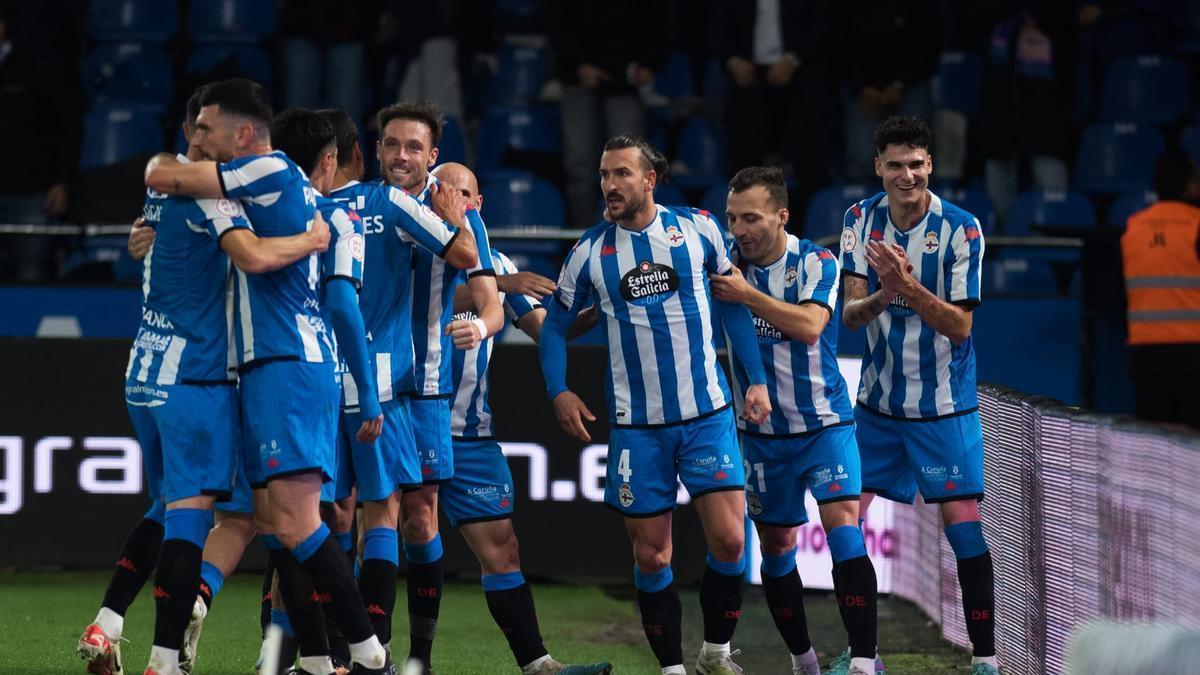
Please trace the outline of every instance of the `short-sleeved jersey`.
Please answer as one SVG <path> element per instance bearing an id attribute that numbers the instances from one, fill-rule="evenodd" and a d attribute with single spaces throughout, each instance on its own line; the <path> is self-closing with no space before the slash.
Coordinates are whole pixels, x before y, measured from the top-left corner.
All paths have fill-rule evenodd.
<path id="1" fill-rule="evenodd" d="M 764 424 L 756 425 L 738 416 L 738 428 L 746 432 L 775 436 L 797 435 L 852 421 L 853 413 L 845 382 L 838 367 L 836 356 L 838 322 L 830 319 L 815 346 L 790 338 L 764 318 L 754 314 L 754 322 L 773 412 Z M 837 300 L 839 273 L 836 257 L 827 249 L 788 234 L 785 252 L 778 260 L 762 268 L 750 263 L 745 266 L 745 277 L 752 286 L 767 295 L 790 305 L 817 304 L 832 313 Z M 735 381 L 735 403 L 740 414 L 744 409 L 744 391 L 749 382 L 744 366 L 731 349 L 732 370 Z"/>
<path id="2" fill-rule="evenodd" d="M 320 276 L 318 255 L 312 254 L 273 272 L 248 275 L 238 270 L 235 275 L 235 320 L 238 355 L 243 368 L 261 359 L 295 359 L 317 363 L 333 361 L 332 348 L 320 310 L 318 287 Z M 305 173 L 280 151 L 267 154 L 242 157 L 218 165 L 218 174 L 224 195 L 241 202 L 256 233 L 261 237 L 289 236 L 305 232 L 312 227 L 316 211 L 316 195 Z"/>
<path id="3" fill-rule="evenodd" d="M 489 337 L 470 350 L 452 349 L 452 376 L 454 384 L 454 394 L 451 411 L 451 434 L 453 438 L 486 439 L 493 437 L 491 421 L 492 415 L 488 398 L 488 370 L 495 337 Z M 541 305 L 538 299 L 530 296 L 499 293 L 507 319 L 515 324 L 518 320 Z M 508 257 L 493 248 L 491 252 L 493 265 L 498 274 L 516 274 L 518 270 Z M 459 313 L 452 318 L 470 321 L 478 317 L 474 311 Z M 465 279 L 459 277 L 459 283 L 464 283 Z"/>
<path id="4" fill-rule="evenodd" d="M 958 346 L 924 322 L 902 298 L 895 299 L 867 328 L 867 342 L 858 397 L 859 405 L 895 418 L 926 419 L 967 412 L 977 408 L 975 356 L 970 336 Z M 904 247 L 915 278 L 936 297 L 948 302 L 972 308 L 980 302 L 980 285 L 984 240 L 979 222 L 973 215 L 931 193 L 929 210 L 921 221 L 907 231 L 899 231 L 890 219 L 886 193 L 880 193 L 849 207 L 841 240 L 843 273 L 867 278 L 869 294 L 881 288 L 877 276 L 867 263 L 866 246 L 868 239 Z"/>
<path id="5" fill-rule="evenodd" d="M 444 256 L 457 234 L 429 209 L 401 190 L 379 181 L 364 183 L 354 181 L 332 192 L 330 196 L 335 202 L 350 207 L 362 220 L 365 238 L 364 273 L 359 302 L 366 330 L 371 362 L 376 371 L 379 400 L 385 402 L 412 390 L 413 374 L 412 305 L 410 289 L 414 244 Z M 357 403 L 357 391 L 351 378 L 343 378 L 348 406 Z"/>
<path id="6" fill-rule="evenodd" d="M 413 321 L 412 339 L 415 360 L 414 377 L 414 394 L 419 397 L 439 397 L 453 393 L 450 362 L 454 344 L 444 330 L 452 317 L 454 289 L 460 276 L 464 275 L 468 278 L 483 274 L 494 274 L 486 229 L 477 211 L 473 209 L 468 211 L 468 222 L 475 238 L 479 260 L 472 269 L 458 270 L 427 251 L 418 249 L 414 257 L 412 293 Z M 428 187 L 437 180 L 430 174 L 419 197 L 427 206 L 431 199 Z"/>
<path id="7" fill-rule="evenodd" d="M 145 223 L 155 229 L 155 241 L 144 261 L 142 291 L 143 295 L 141 324 L 131 350 L 126 375 L 129 380 L 152 385 L 167 385 L 232 381 L 234 362 L 229 339 L 230 321 L 227 298 L 229 267 L 227 256 L 219 247 L 219 238 L 232 229 L 249 227 L 240 203 L 230 200 L 197 199 L 168 195 L 148 190 L 142 213 Z"/>
<path id="8" fill-rule="evenodd" d="M 606 340 L 610 362 L 606 388 L 611 423 L 620 426 L 656 426 L 687 421 L 728 407 L 732 397 L 715 353 L 709 274 L 727 274 L 732 266 L 720 228 L 708 213 L 699 209 L 657 206 L 657 218 L 638 233 L 614 223 L 602 223 L 587 231 L 567 256 L 554 297 L 568 311 L 578 311 L 595 301 L 602 315 L 602 333 Z"/>

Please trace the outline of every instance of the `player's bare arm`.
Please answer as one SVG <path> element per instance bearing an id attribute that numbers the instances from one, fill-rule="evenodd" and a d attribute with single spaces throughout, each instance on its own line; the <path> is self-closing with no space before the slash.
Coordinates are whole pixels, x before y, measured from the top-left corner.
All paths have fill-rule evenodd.
<path id="1" fill-rule="evenodd" d="M 743 304 L 754 314 L 768 321 L 790 338 L 810 344 L 816 344 L 831 316 L 830 310 L 825 306 L 812 302 L 799 305 L 784 302 L 763 293 L 749 283 L 739 269 L 734 267 L 729 275 L 710 275 L 710 282 L 713 295 L 719 300 Z"/>
<path id="2" fill-rule="evenodd" d="M 131 257 L 136 260 L 143 260 L 149 252 L 155 239 L 155 232 L 153 227 L 146 226 L 144 218 L 139 217 L 133 223 L 127 243 L 127 249 Z"/>
<path id="3" fill-rule="evenodd" d="M 874 293 L 868 293 L 868 284 L 866 278 L 851 274 L 845 274 L 843 278 L 844 297 L 843 312 L 843 321 L 850 329 L 858 329 L 868 324 L 880 315 L 895 296 L 882 288 Z"/>
<path id="4" fill-rule="evenodd" d="M 533 272 L 522 271 L 517 273 L 497 276 L 496 280 L 499 291 L 508 294 L 528 295 L 532 297 L 543 298 L 554 293 L 556 286 L 554 282 L 548 278 Z"/>
<path id="5" fill-rule="evenodd" d="M 457 233 L 450 247 L 441 257 L 450 265 L 458 269 L 468 269 L 478 264 L 478 248 L 465 215 L 467 200 L 459 191 L 450 189 L 439 189 L 439 183 L 433 183 L 430 187 L 432 210 L 443 220 L 457 228 Z"/>
<path id="6" fill-rule="evenodd" d="M 499 332 L 504 323 L 504 315 L 498 295 L 495 276 L 479 274 L 468 279 L 466 286 L 470 295 L 471 303 L 476 309 L 478 318 L 470 321 L 464 320 L 454 320 L 446 327 L 446 334 L 451 336 L 456 348 L 467 350 L 473 348 L 486 338 Z"/>
<path id="7" fill-rule="evenodd" d="M 258 237 L 253 231 L 243 228 L 237 228 L 227 231 L 220 241 L 221 248 L 225 251 L 238 269 L 246 273 L 260 274 L 280 269 L 304 257 L 327 249 L 330 237 L 328 225 L 319 212 L 315 212 L 313 224 L 308 231 L 285 237 Z"/>
<path id="8" fill-rule="evenodd" d="M 581 399 L 573 392 L 568 390 L 559 394 L 553 401 L 553 409 L 560 425 L 565 432 L 577 439 L 586 443 L 591 441 L 591 437 L 583 421 L 592 422 L 596 420 L 595 416 Z"/>
<path id="9" fill-rule="evenodd" d="M 185 195 L 197 198 L 220 198 L 224 196 L 218 173 L 216 162 L 204 160 L 185 164 L 178 161 L 175 156 L 167 153 L 159 153 L 150 159 L 146 167 L 144 176 L 146 186 L 154 191 L 172 195 Z"/>
<path id="10" fill-rule="evenodd" d="M 901 249 L 872 242 L 868 244 L 868 262 L 878 275 L 885 288 L 898 288 L 898 293 L 920 317 L 936 331 L 944 335 L 957 345 L 969 338 L 974 315 L 968 310 L 940 299 L 922 285 L 911 273 L 912 268 Z"/>

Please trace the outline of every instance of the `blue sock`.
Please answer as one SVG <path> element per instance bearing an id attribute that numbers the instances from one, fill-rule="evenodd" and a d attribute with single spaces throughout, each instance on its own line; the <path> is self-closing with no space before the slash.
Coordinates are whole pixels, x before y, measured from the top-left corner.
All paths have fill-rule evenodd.
<path id="1" fill-rule="evenodd" d="M 773 555 L 763 554 L 760 569 L 763 576 L 776 577 L 782 577 L 789 574 L 792 570 L 796 568 L 796 557 L 797 549 L 794 547 L 783 554 Z"/>
<path id="2" fill-rule="evenodd" d="M 203 561 L 201 565 L 201 579 L 203 584 L 210 590 L 206 600 L 210 602 L 222 589 L 225 578 L 219 568 L 207 561 Z"/>
<path id="3" fill-rule="evenodd" d="M 443 554 L 442 544 L 439 532 L 430 542 L 423 544 L 412 544 L 408 542 L 403 542 L 403 546 L 405 558 L 411 563 L 424 564 L 431 564 L 441 559 Z"/>
<path id="4" fill-rule="evenodd" d="M 305 563 L 322 545 L 330 535 L 330 531 L 325 523 L 321 523 L 307 538 L 292 550 L 292 553 L 301 564 Z"/>
<path id="5" fill-rule="evenodd" d="M 508 573 L 489 575 L 483 575 L 481 579 L 484 592 L 501 591 L 508 590 L 519 587 L 525 583 L 525 579 L 521 571 Z"/>
<path id="6" fill-rule="evenodd" d="M 388 561 L 394 565 L 398 565 L 399 559 L 399 538 L 397 530 L 389 527 L 378 527 L 367 530 L 364 537 L 364 542 L 362 555 L 363 561 L 375 559 Z"/>
<path id="7" fill-rule="evenodd" d="M 348 552 L 351 550 L 353 543 L 352 533 L 348 532 L 343 532 L 341 533 L 336 533 L 334 536 L 342 550 Z"/>
<path id="8" fill-rule="evenodd" d="M 837 563 L 867 555 L 862 529 L 848 525 L 833 527 L 827 534 L 827 542 L 833 561 Z"/>
<path id="9" fill-rule="evenodd" d="M 179 508 L 166 510 L 164 521 L 164 541 L 175 539 L 189 541 L 202 549 L 212 524 L 212 512 L 204 509 Z"/>
<path id="10" fill-rule="evenodd" d="M 668 587 L 673 581 L 673 574 L 672 567 L 669 565 L 656 572 L 650 573 L 644 573 L 635 564 L 634 569 L 634 584 L 637 589 L 647 593 L 656 593 Z"/>
<path id="11" fill-rule="evenodd" d="M 744 554 L 738 561 L 731 563 L 722 562 L 718 560 L 709 552 L 707 556 L 707 566 L 720 574 L 727 576 L 739 576 L 743 574 L 745 570 L 746 560 Z"/>
<path id="12" fill-rule="evenodd" d="M 980 521 L 969 521 L 958 523 L 945 527 L 944 531 L 948 541 L 958 560 L 973 558 L 987 553 L 989 549 L 982 532 L 982 525 Z"/>
<path id="13" fill-rule="evenodd" d="M 271 619 L 271 623 L 279 626 L 285 635 L 289 637 L 294 637 L 294 633 L 288 616 L 285 609 L 280 609 L 272 608 L 270 611 Z"/>

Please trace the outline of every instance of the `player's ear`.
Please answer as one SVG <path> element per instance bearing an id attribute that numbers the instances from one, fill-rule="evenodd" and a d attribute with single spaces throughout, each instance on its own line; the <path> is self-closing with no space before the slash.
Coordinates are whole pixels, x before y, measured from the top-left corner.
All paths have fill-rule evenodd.
<path id="1" fill-rule="evenodd" d="M 783 208 L 778 211 L 778 216 L 782 225 L 786 228 L 786 226 L 789 220 L 790 214 L 789 210 L 787 208 Z"/>
<path id="2" fill-rule="evenodd" d="M 874 159 L 874 168 L 876 176 L 882 178 L 883 173 L 882 170 L 882 160 L 877 154 Z"/>
<path id="3" fill-rule="evenodd" d="M 439 152 L 438 148 L 434 147 L 431 151 L 428 167 L 432 167 L 436 165 Z"/>

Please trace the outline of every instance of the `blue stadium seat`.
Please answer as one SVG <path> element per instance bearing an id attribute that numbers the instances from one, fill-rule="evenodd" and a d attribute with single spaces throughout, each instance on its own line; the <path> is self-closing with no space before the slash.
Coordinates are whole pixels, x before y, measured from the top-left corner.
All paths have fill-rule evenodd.
<path id="1" fill-rule="evenodd" d="M 982 59 L 978 54 L 971 52 L 947 51 L 941 54 L 939 68 L 932 82 L 934 103 L 935 108 L 956 111 L 972 119 L 980 113 L 982 80 Z"/>
<path id="2" fill-rule="evenodd" d="M 1150 190 L 1139 190 L 1121 194 L 1115 201 L 1108 210 L 1107 225 L 1115 227 L 1124 228 L 1127 220 L 1131 215 L 1149 206 L 1157 201 L 1157 194 Z"/>
<path id="3" fill-rule="evenodd" d="M 679 99 L 695 95 L 695 89 L 693 73 L 691 64 L 686 55 L 678 51 L 671 51 L 667 56 L 662 68 L 655 74 L 654 87 L 655 92 L 671 100 Z"/>
<path id="4" fill-rule="evenodd" d="M 702 86 L 704 99 L 710 108 L 717 109 L 724 105 L 729 88 L 729 79 L 721 63 L 714 59 L 710 59 L 706 67 Z"/>
<path id="5" fill-rule="evenodd" d="M 936 191 L 938 196 L 969 212 L 979 220 L 985 235 L 993 234 L 996 224 L 996 214 L 991 201 L 986 192 L 982 189 L 966 187 L 968 188 L 947 188 Z"/>
<path id="6" fill-rule="evenodd" d="M 442 164 L 450 162 L 467 164 L 466 141 L 464 132 L 458 121 L 452 116 L 446 116 L 444 121 L 441 140 L 438 144 L 438 156 L 437 163 Z"/>
<path id="7" fill-rule="evenodd" d="M 1034 249 L 1000 249 L 985 256 L 982 283 L 982 294 L 985 299 L 991 295 L 1059 295 L 1059 286 L 1053 267 L 1044 259 L 1034 254 Z"/>
<path id="8" fill-rule="evenodd" d="M 161 113 L 172 100 L 173 75 L 171 62 L 165 50 L 160 45 L 135 43 L 102 44 L 88 54 L 84 70 L 84 88 L 93 103 L 140 104 Z"/>
<path id="9" fill-rule="evenodd" d="M 1112 63 L 1104 78 L 1098 114 L 1100 119 L 1114 121 L 1128 121 L 1164 124 L 1176 121 L 1186 113 L 1190 99 L 1188 70 L 1183 63 L 1169 56 L 1146 55 L 1119 59 Z"/>
<path id="10" fill-rule="evenodd" d="M 1006 215 L 1004 234 L 1008 236 L 1029 236 L 1034 234 L 1033 227 L 1038 225 L 1075 226 L 1083 228 L 1093 227 L 1096 223 L 1094 209 L 1090 199 L 1085 195 L 1074 192 L 1055 192 L 1027 191 L 1017 196 L 1009 205 Z"/>
<path id="11" fill-rule="evenodd" d="M 184 71 L 190 75 L 203 75 L 212 73 L 220 78 L 239 76 L 247 77 L 258 82 L 270 91 L 272 87 L 272 66 L 270 60 L 262 49 L 253 45 L 233 45 L 210 44 L 197 47 L 189 54 Z"/>
<path id="12" fill-rule="evenodd" d="M 715 219 L 724 226 L 727 226 L 726 208 L 728 191 L 728 187 L 727 183 L 718 183 L 710 186 L 703 194 L 700 201 L 699 208 L 710 212 Z"/>
<path id="13" fill-rule="evenodd" d="M 495 16 L 502 19 L 506 23 L 525 21 L 537 18 L 542 15 L 544 8 L 544 0 L 492 0 L 493 12 Z"/>
<path id="14" fill-rule="evenodd" d="M 565 210 L 562 197 L 555 186 L 529 173 L 517 171 L 493 172 L 485 178 L 480 188 L 484 201 L 482 214 L 487 225 L 494 229 L 522 227 L 562 229 L 565 222 Z"/>
<path id="15" fill-rule="evenodd" d="M 98 106 L 85 116 L 82 147 L 79 165 L 80 170 L 106 166 L 142 153 L 155 153 L 163 148 L 163 131 L 154 114 L 144 109 L 118 106 Z"/>
<path id="16" fill-rule="evenodd" d="M 274 34 L 277 25 L 276 0 L 195 0 L 190 3 L 187 21 L 188 32 L 193 41 L 209 43 L 257 43 Z"/>
<path id="17" fill-rule="evenodd" d="M 501 45 L 498 55 L 498 70 L 490 79 L 489 94 L 489 102 L 493 104 L 516 103 L 531 103 L 538 100 L 543 86 L 549 76 L 550 64 L 550 56 L 546 48 L 508 43 Z"/>
<path id="18" fill-rule="evenodd" d="M 88 15 L 88 36 L 96 42 L 119 42 L 128 41 L 161 43 L 170 39 L 178 31 L 177 2 L 157 0 L 90 0 Z"/>
<path id="19" fill-rule="evenodd" d="M 1180 141 L 1181 146 L 1192 158 L 1195 163 L 1200 164 L 1200 126 L 1193 125 L 1184 129 L 1181 134 Z M 1196 3 L 1200 5 L 1200 0 Z"/>
<path id="20" fill-rule="evenodd" d="M 484 117 L 476 142 L 475 160 L 478 174 L 482 176 L 502 168 L 502 161 L 507 150 L 547 153 L 561 153 L 562 137 L 557 108 L 542 106 L 499 106 L 488 109 Z"/>
<path id="21" fill-rule="evenodd" d="M 1147 188 L 1151 180 L 1154 161 L 1163 152 L 1164 142 L 1160 133 L 1152 126 L 1133 123 L 1102 123 L 1089 125 L 1085 130 L 1076 155 L 1074 182 L 1077 188 L 1086 192 L 1099 193 L 1115 193 Z"/>
<path id="22" fill-rule="evenodd" d="M 696 187 L 705 187 L 727 180 L 727 143 L 722 131 L 705 117 L 694 117 L 687 122 L 680 135 L 672 175 L 675 182 L 683 188 Z"/>
<path id="23" fill-rule="evenodd" d="M 820 190 L 811 196 L 805 213 L 801 235 L 814 241 L 828 236 L 836 236 L 840 234 L 844 226 L 845 213 L 852 204 L 875 194 L 878 190 L 859 185 L 830 186 Z"/>

